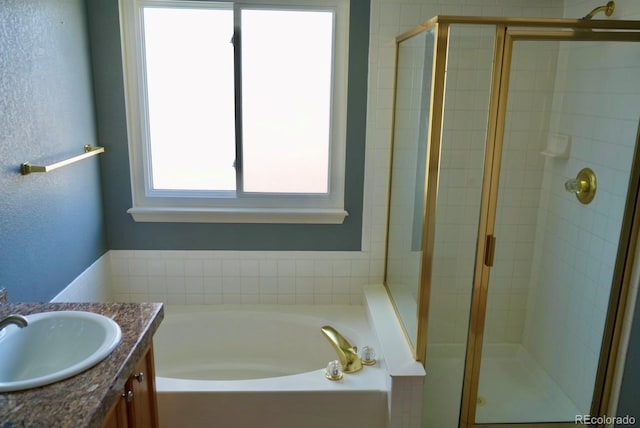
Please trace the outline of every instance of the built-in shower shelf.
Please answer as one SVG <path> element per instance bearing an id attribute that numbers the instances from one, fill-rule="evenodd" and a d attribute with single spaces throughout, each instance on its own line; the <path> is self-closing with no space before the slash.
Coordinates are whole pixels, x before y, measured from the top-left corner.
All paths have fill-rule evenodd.
<path id="1" fill-rule="evenodd" d="M 554 133 L 550 134 L 548 139 L 546 148 L 542 151 L 540 153 L 545 156 L 553 158 L 564 159 L 568 159 L 569 157 L 571 145 L 571 139 L 569 135 Z"/>

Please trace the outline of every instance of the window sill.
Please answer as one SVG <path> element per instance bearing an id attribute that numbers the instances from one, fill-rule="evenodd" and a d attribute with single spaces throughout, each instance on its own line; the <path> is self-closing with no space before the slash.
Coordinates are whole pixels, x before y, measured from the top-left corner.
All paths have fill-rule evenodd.
<path id="1" fill-rule="evenodd" d="M 191 223 L 271 223 L 302 224 L 342 224 L 348 212 L 341 209 L 285 209 L 263 208 L 189 208 L 157 207 L 135 207 L 128 210 L 136 222 L 168 222 Z"/>

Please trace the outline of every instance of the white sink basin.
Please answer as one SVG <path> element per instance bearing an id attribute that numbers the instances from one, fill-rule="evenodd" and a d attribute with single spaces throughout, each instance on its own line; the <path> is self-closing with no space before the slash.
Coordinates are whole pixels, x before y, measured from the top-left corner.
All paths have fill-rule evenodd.
<path id="1" fill-rule="evenodd" d="M 15 325 L 9 325 L 0 331 L 0 392 L 17 391 L 53 383 L 75 375 L 98 363 L 113 351 L 121 340 L 121 330 L 117 323 L 108 317 L 90 312 L 74 311 L 56 311 L 39 313 L 26 316 L 28 327 L 21 328 Z"/>

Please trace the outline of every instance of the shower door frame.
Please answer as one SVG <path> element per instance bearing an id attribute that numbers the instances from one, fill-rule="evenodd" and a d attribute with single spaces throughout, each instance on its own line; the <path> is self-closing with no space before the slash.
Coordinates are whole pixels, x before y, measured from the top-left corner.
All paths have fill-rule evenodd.
<path id="1" fill-rule="evenodd" d="M 515 41 L 563 41 L 640 42 L 640 32 L 617 31 L 611 32 L 576 31 L 563 25 L 558 29 L 543 30 L 521 29 L 522 24 L 510 25 L 504 23 L 496 26 L 494 62 L 488 124 L 481 214 L 477 245 L 475 270 L 460 416 L 459 428 L 520 425 L 516 424 L 475 424 L 475 413 L 477 401 L 489 280 L 495 245 L 494 229 L 496 220 L 498 189 L 511 70 L 511 61 Z M 638 160 L 638 140 L 637 136 L 624 217 L 621 230 L 609 301 L 590 414 L 595 417 L 607 414 L 622 320 L 628 291 L 640 220 L 639 207 L 640 166 Z M 526 423 L 530 427 L 553 427 L 582 425 L 572 422 Z M 640 22 L 635 22 L 636 29 L 640 29 Z"/>
<path id="2" fill-rule="evenodd" d="M 496 32 L 485 154 L 484 168 L 475 264 L 459 424 L 459 428 L 508 426 L 512 424 L 475 424 L 475 416 L 489 276 L 495 243 L 494 231 L 498 185 L 508 90 L 504 90 L 509 78 L 509 67 L 505 67 L 505 55 L 510 57 L 514 40 L 640 41 L 640 21 L 533 18 L 514 18 L 459 16 L 436 16 L 396 37 L 396 55 L 401 42 L 425 31 L 434 29 L 435 41 L 428 137 L 428 154 L 425 177 L 424 207 L 419 285 L 420 289 L 416 316 L 418 320 L 414 351 L 417 360 L 426 365 L 427 334 L 431 276 L 435 237 L 437 195 L 446 81 L 447 52 L 451 25 L 494 25 Z M 633 161 L 626 208 L 621 231 L 612 288 L 603 341 L 609 344 L 601 350 L 595 389 L 597 395 L 591 410 L 593 416 L 605 414 L 608 409 L 623 321 L 637 239 L 640 235 L 640 162 Z M 572 423 L 528 424 L 528 427 L 577 426 Z M 638 160 L 640 141 L 639 129 L 634 160 Z M 387 287 L 392 303 L 393 296 Z"/>

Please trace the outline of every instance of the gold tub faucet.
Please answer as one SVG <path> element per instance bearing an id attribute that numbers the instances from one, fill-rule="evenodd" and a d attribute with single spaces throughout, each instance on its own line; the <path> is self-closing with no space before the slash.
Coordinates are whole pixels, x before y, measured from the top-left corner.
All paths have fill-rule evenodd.
<path id="1" fill-rule="evenodd" d="M 356 372 L 362 369 L 362 362 L 357 353 L 357 347 L 351 345 L 337 330 L 330 326 L 324 326 L 320 329 L 324 335 L 329 341 L 335 350 L 338 356 L 338 358 L 343 368 L 344 373 L 351 373 Z"/>

